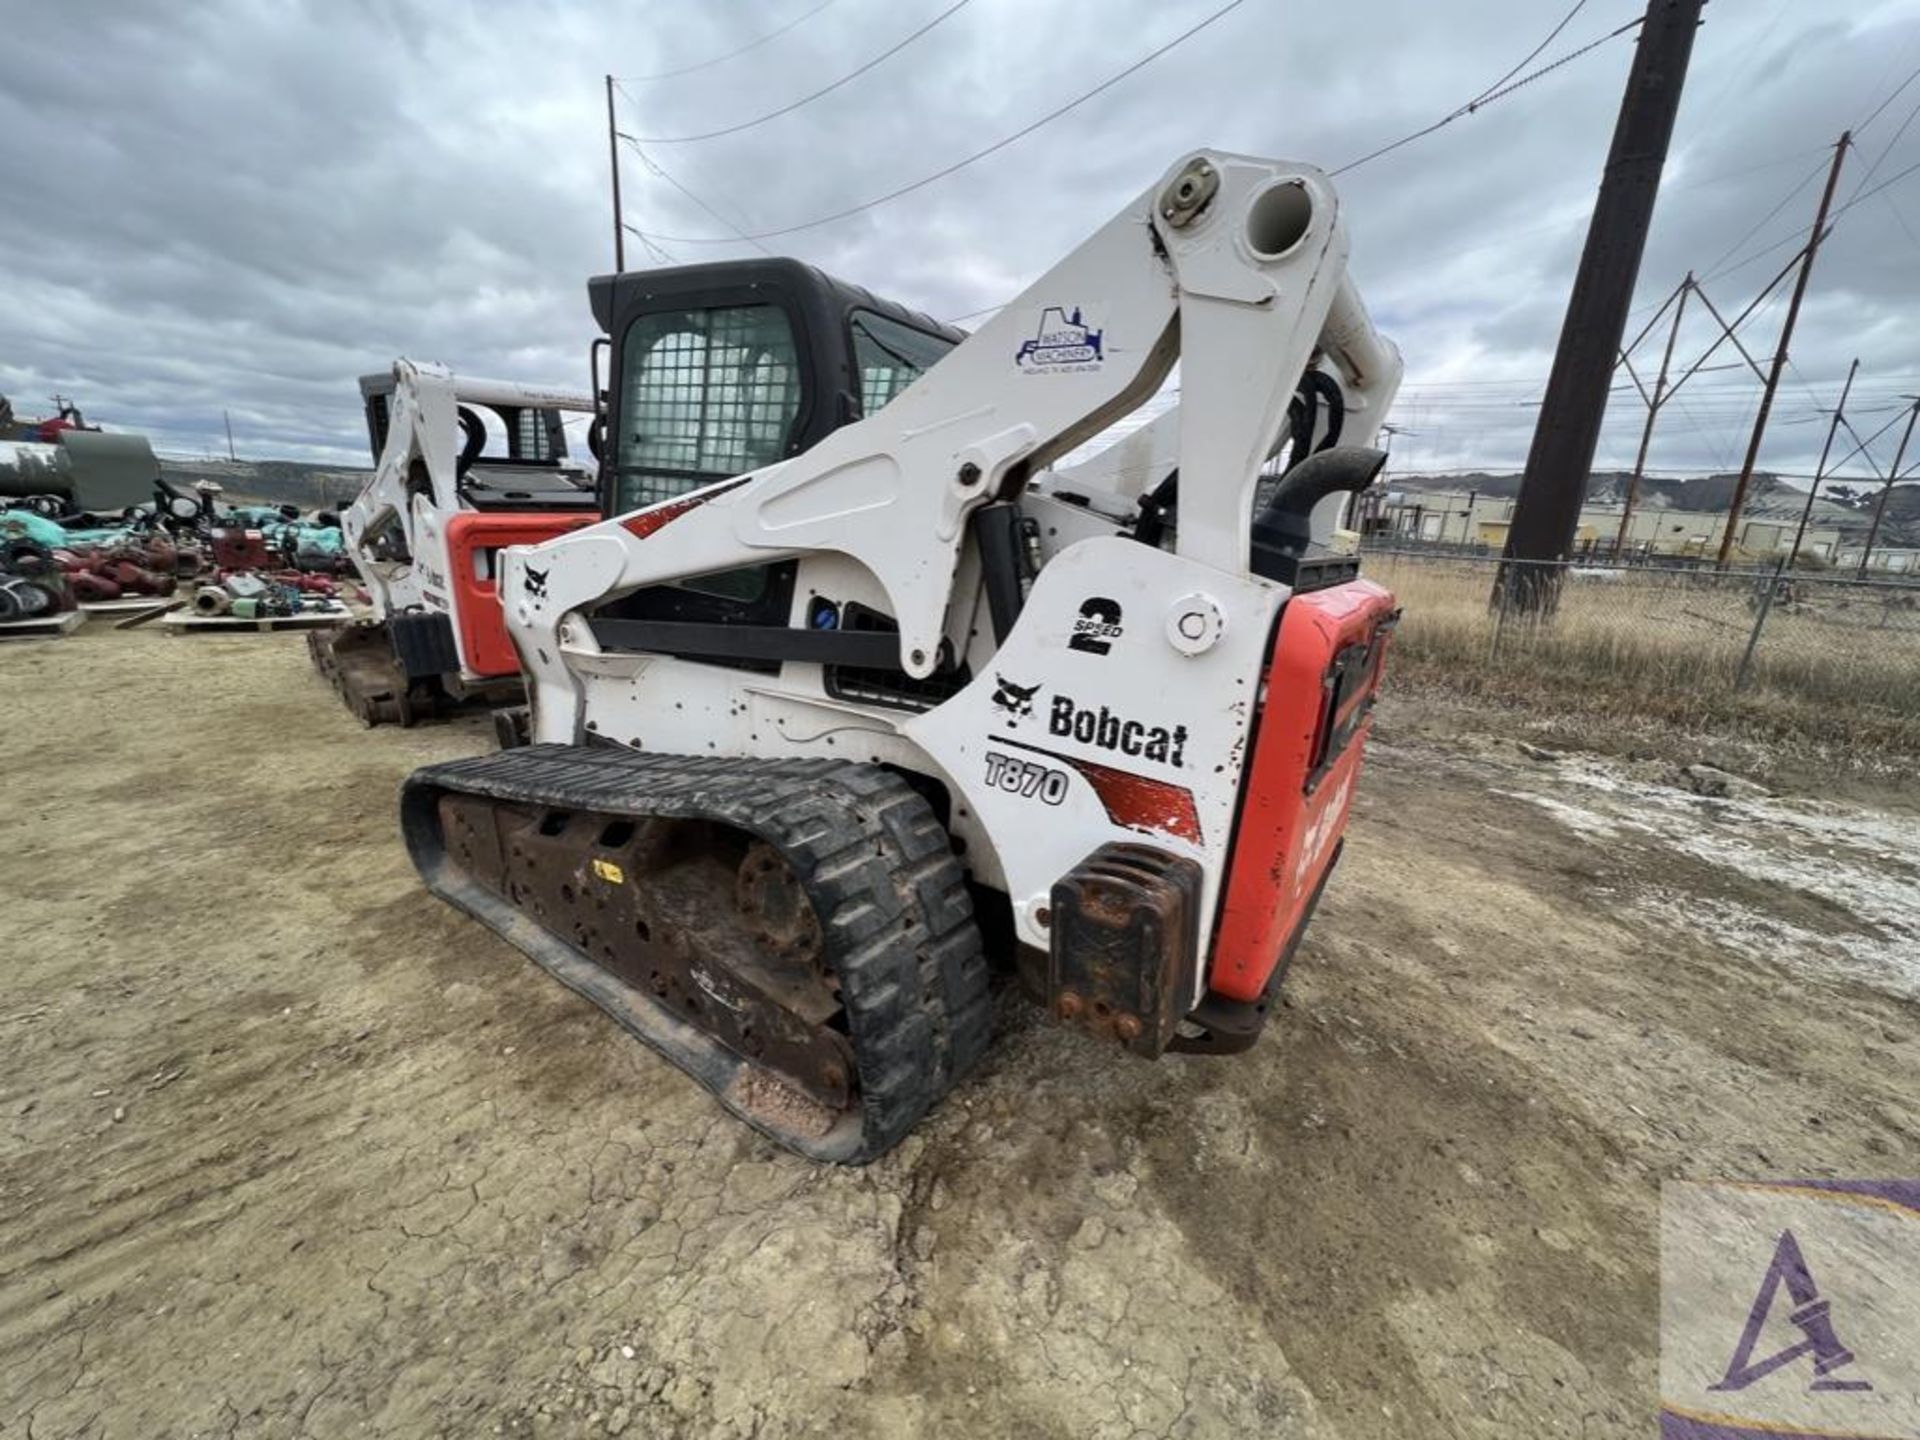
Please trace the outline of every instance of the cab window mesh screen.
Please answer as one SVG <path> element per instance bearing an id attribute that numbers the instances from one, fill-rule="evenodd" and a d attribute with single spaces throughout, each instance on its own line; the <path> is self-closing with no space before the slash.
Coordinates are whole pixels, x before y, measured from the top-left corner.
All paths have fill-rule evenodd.
<path id="1" fill-rule="evenodd" d="M 767 465 L 784 457 L 788 436 L 800 408 L 800 373 L 791 326 L 785 312 L 770 304 L 646 314 L 629 326 L 624 339 L 616 499 L 622 512 L 669 500 L 704 485 Z"/>
<path id="2" fill-rule="evenodd" d="M 549 411 L 533 408 L 523 408 L 515 411 L 515 433 L 513 454 L 517 458 L 530 461 L 545 461 L 556 458 L 549 442 L 548 423 Z"/>
<path id="3" fill-rule="evenodd" d="M 860 371 L 863 415 L 872 415 L 893 399 L 952 348 L 952 341 L 911 328 L 872 311 L 855 311 L 850 322 L 856 360 Z"/>

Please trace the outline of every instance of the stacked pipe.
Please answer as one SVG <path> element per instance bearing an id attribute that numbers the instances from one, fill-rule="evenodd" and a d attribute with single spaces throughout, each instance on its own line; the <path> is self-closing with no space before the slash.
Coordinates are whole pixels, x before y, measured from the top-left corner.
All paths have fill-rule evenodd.
<path id="1" fill-rule="evenodd" d="M 107 547 L 75 546 L 53 552 L 62 570 L 66 572 L 77 596 L 83 602 L 109 601 L 127 596 L 168 596 L 174 593 L 178 579 L 194 577 L 204 568 L 204 557 L 197 547 L 175 543 L 164 535 L 153 534 L 138 542 L 124 542 Z"/>

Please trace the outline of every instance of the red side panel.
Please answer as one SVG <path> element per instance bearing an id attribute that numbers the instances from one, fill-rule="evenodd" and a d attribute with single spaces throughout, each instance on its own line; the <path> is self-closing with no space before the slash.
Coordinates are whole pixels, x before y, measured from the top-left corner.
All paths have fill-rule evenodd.
<path id="1" fill-rule="evenodd" d="M 1263 707 L 1256 722 L 1251 759 L 1243 788 L 1208 981 L 1209 989 L 1232 1000 L 1258 1000 L 1287 946 L 1301 926 L 1344 830 L 1357 776 L 1394 599 L 1386 589 L 1363 579 L 1292 598 L 1285 605 L 1267 665 Z"/>
<path id="2" fill-rule="evenodd" d="M 505 629 L 496 583 L 497 557 L 488 555 L 484 564 L 476 564 L 477 555 L 509 546 L 541 543 L 599 520 L 598 515 L 463 511 L 449 518 L 445 529 L 454 620 L 464 661 L 473 674 L 483 677 L 516 675 L 520 662 Z"/>

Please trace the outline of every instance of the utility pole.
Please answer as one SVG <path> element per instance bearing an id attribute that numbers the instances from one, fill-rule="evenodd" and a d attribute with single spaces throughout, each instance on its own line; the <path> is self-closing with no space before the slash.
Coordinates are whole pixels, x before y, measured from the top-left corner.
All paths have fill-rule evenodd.
<path id="1" fill-rule="evenodd" d="M 1687 300 L 1694 286 L 1693 272 L 1689 271 L 1682 283 L 1653 392 L 1648 402 L 1648 412 L 1625 499 L 1622 517 L 1614 548 L 1614 559 L 1618 559 L 1628 540 L 1629 528 L 1639 487 L 1643 477 L 1652 435 L 1659 411 L 1664 401 L 1669 370 Z"/>
<path id="2" fill-rule="evenodd" d="M 1886 480 L 1876 505 L 1874 516 L 1864 545 L 1857 577 L 1865 579 L 1872 549 L 1882 522 L 1888 499 L 1900 475 L 1900 469 L 1908 444 L 1914 431 L 1916 419 L 1920 419 L 1920 396 L 1916 396 L 1909 411 L 1907 423 Z"/>
<path id="3" fill-rule="evenodd" d="M 1802 302 L 1809 283 L 1816 253 L 1823 239 L 1828 216 L 1847 149 L 1851 142 L 1851 131 L 1845 131 L 1839 139 L 1800 268 L 1762 396 L 1741 471 L 1730 503 L 1727 523 L 1716 562 L 1716 568 L 1726 569 L 1746 496 Z"/>
<path id="4" fill-rule="evenodd" d="M 1791 570 L 1794 566 L 1810 521 L 1811 513 L 1821 484 L 1824 478 L 1827 461 L 1839 427 L 1843 423 L 1846 403 L 1860 363 L 1857 357 L 1851 363 L 1838 405 L 1833 415 L 1808 496 L 1787 561 L 1787 569 Z"/>
<path id="5" fill-rule="evenodd" d="M 605 78 L 612 199 L 615 272 L 624 272 L 624 229 L 621 196 L 621 182 L 617 124 L 614 95 L 615 79 L 610 73 Z"/>
<path id="6" fill-rule="evenodd" d="M 1504 554 L 1508 561 L 1561 561 L 1571 553 L 1611 384 L 1704 0 L 1648 0 L 1647 6 L 1531 448 Z M 1558 594 L 1558 573 L 1504 563 L 1496 584 L 1504 603 L 1537 612 L 1552 609 Z"/>
<path id="7" fill-rule="evenodd" d="M 236 461 L 236 457 L 230 416 L 230 412 L 223 409 L 223 415 L 228 443 L 230 461 Z"/>

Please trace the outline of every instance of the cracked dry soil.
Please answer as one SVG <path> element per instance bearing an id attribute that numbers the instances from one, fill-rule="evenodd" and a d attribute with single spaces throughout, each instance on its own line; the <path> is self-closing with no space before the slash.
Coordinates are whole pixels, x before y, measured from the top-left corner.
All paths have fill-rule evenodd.
<path id="1" fill-rule="evenodd" d="M 1684 916 L 1721 881 L 1629 827 L 1596 838 L 1524 797 L 1556 783 L 1546 767 L 1474 735 L 1416 734 L 1389 705 L 1342 864 L 1267 1036 L 1248 1056 L 1145 1064 L 1049 1026 L 1005 993 L 989 1060 L 901 1149 L 865 1171 L 820 1168 L 776 1152 L 515 952 L 418 890 L 395 833 L 395 785 L 415 764 L 486 748 L 480 724 L 365 733 L 309 673 L 299 637 L 181 640 L 92 628 L 65 642 L 3 650 L 7 986 L 0 1021 L 0 1437 L 625 1435 L 668 1436 L 1638 1436 L 1649 1432 L 1655 1382 L 1658 1183 L 1667 1176 L 1911 1172 L 1916 1139 L 1914 1003 L 1888 987 L 1723 944 Z M 1790 920 L 1820 898 L 1780 892 Z M 1819 904 L 1825 932 L 1854 922 Z"/>

